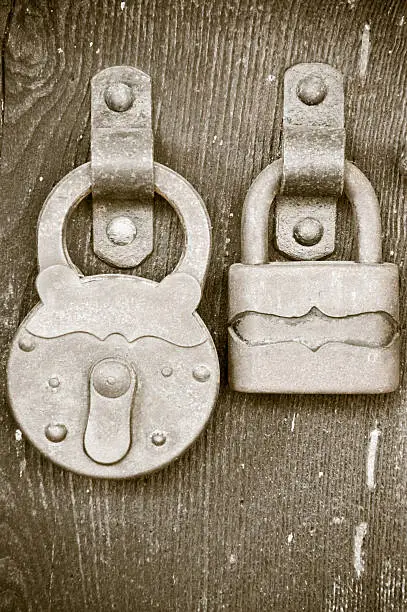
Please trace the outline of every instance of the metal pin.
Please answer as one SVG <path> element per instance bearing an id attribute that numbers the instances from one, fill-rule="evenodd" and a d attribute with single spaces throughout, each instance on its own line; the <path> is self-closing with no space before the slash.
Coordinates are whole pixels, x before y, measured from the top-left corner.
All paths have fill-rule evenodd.
<path id="1" fill-rule="evenodd" d="M 199 365 L 194 368 L 193 373 L 193 377 L 199 382 L 204 382 L 208 380 L 210 376 L 210 370 L 204 365 Z"/>
<path id="2" fill-rule="evenodd" d="M 129 86 L 124 83 L 117 82 L 119 83 L 114 83 L 107 88 L 104 95 L 105 101 L 108 107 L 112 110 L 116 112 L 123 112 L 128 110 L 132 106 L 134 98 L 132 90 Z"/>
<path id="3" fill-rule="evenodd" d="M 131 375 L 129 369 L 126 365 L 119 362 L 113 359 L 102 361 L 94 367 L 92 378 L 93 385 L 96 391 L 102 396 L 110 398 L 118 398 L 125 394 L 129 389 L 131 382 Z"/>
<path id="4" fill-rule="evenodd" d="M 63 424 L 49 424 L 45 430 L 45 434 L 49 441 L 57 443 L 63 441 L 67 434 L 67 427 Z"/>
<path id="5" fill-rule="evenodd" d="M 152 443 L 156 446 L 162 446 L 165 444 L 166 440 L 166 435 L 162 432 L 156 431 L 158 432 L 154 432 L 151 436 Z"/>
<path id="6" fill-rule="evenodd" d="M 58 377 L 51 377 L 48 382 L 49 386 L 54 389 L 58 388 L 60 384 L 60 381 Z"/>
<path id="7" fill-rule="evenodd" d="M 35 349 L 35 344 L 34 340 L 30 337 L 29 336 L 25 336 L 21 338 L 20 337 L 18 344 L 20 349 L 26 352 L 30 352 Z"/>
<path id="8" fill-rule="evenodd" d="M 106 232 L 107 236 L 112 243 L 119 246 L 123 246 L 131 244 L 136 236 L 137 232 L 137 229 L 132 220 L 129 217 L 119 216 L 112 219 L 106 228 Z"/>
<path id="9" fill-rule="evenodd" d="M 309 106 L 320 104 L 325 98 L 327 94 L 327 86 L 323 79 L 315 75 L 309 75 L 300 81 L 297 88 L 297 94 L 300 100 L 305 104 Z"/>
<path id="10" fill-rule="evenodd" d="M 173 370 L 172 367 L 168 366 L 164 366 L 161 370 L 161 374 L 165 377 L 169 377 L 173 374 Z"/>
<path id="11" fill-rule="evenodd" d="M 295 226 L 293 232 L 294 237 L 296 241 L 300 244 L 304 246 L 312 246 L 318 243 L 321 239 L 323 235 L 324 231 L 322 224 L 316 219 L 312 217 L 307 217 L 300 220 Z"/>

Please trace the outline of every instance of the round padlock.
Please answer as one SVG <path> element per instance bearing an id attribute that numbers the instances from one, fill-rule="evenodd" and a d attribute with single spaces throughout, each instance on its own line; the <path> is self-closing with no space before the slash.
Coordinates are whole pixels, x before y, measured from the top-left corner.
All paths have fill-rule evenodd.
<path id="1" fill-rule="evenodd" d="M 23 321 L 13 341 L 8 364 L 8 394 L 13 413 L 23 433 L 45 455 L 62 467 L 87 476 L 121 478 L 141 475 L 162 467 L 180 455 L 196 438 L 205 426 L 217 398 L 219 383 L 219 366 L 216 350 L 209 332 L 196 311 L 209 262 L 211 239 L 210 222 L 202 199 L 187 181 L 170 169 L 155 162 L 155 190 L 171 204 L 179 216 L 186 236 L 186 246 L 176 269 L 159 283 L 139 277 L 119 274 L 108 274 L 83 277 L 68 256 L 65 238 L 67 218 L 74 208 L 91 190 L 90 164 L 84 164 L 63 178 L 46 200 L 40 216 L 38 228 L 38 256 L 40 272 L 36 282 L 41 301 Z"/>

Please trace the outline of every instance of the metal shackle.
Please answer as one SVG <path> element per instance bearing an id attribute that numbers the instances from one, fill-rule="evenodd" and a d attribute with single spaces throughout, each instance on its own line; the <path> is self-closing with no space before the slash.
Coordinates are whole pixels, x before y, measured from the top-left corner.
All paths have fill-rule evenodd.
<path id="1" fill-rule="evenodd" d="M 282 176 L 283 160 L 278 159 L 265 168 L 257 177 L 250 187 L 245 200 L 242 213 L 241 236 L 242 264 L 263 264 L 268 262 L 268 229 L 270 208 L 279 190 Z M 380 263 L 382 259 L 381 224 L 379 203 L 372 185 L 363 173 L 351 162 L 345 160 L 344 187 L 344 192 L 351 203 L 355 220 L 358 251 L 358 261 L 362 263 Z"/>
<path id="2" fill-rule="evenodd" d="M 189 182 L 176 172 L 154 161 L 154 173 L 155 191 L 169 202 L 179 217 L 185 234 L 185 244 L 183 252 L 174 272 L 182 272 L 192 276 L 203 286 L 209 263 L 211 244 L 211 223 L 204 202 Z M 69 215 L 82 199 L 91 193 L 91 163 L 85 163 L 69 173 L 56 185 L 47 198 L 39 215 L 37 236 L 38 246 L 38 259 L 40 271 L 54 265 L 68 265 L 77 272 L 77 268 L 69 257 L 66 244 L 66 228 Z"/>

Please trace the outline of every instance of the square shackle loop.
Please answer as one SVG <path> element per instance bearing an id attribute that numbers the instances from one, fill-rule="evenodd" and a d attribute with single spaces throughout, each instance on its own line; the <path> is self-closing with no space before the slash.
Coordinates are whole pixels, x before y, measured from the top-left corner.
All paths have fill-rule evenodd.
<path id="1" fill-rule="evenodd" d="M 249 189 L 243 207 L 241 232 L 242 246 L 242 264 L 264 264 L 268 262 L 268 226 L 271 207 L 280 189 L 283 161 L 278 159 L 265 168 L 256 178 Z M 374 264 L 382 261 L 381 219 L 378 199 L 372 185 L 365 175 L 351 162 L 346 161 L 344 180 L 345 186 L 344 191 L 352 206 L 355 223 L 358 251 L 357 256 L 357 262 Z"/>

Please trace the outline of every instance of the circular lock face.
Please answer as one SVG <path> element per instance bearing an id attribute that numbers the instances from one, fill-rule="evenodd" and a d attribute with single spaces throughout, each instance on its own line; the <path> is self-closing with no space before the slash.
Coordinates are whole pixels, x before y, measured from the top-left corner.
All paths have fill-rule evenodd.
<path id="1" fill-rule="evenodd" d="M 109 327 L 103 339 L 85 331 L 64 332 L 55 337 L 46 337 L 31 332 L 45 306 L 39 304 L 25 319 L 14 338 L 8 363 L 8 393 L 13 412 L 23 433 L 45 455 L 62 467 L 87 476 L 111 478 L 123 478 L 141 475 L 162 467 L 180 455 L 195 439 L 205 426 L 217 398 L 219 383 L 219 364 L 213 341 L 203 322 L 195 312 L 191 313 L 192 322 L 200 336 L 199 343 L 191 346 L 176 344 L 176 336 L 165 338 L 139 334 L 135 340 L 129 340 L 121 333 L 113 333 Z M 124 286 L 160 286 L 145 279 L 120 276 L 118 296 L 124 304 L 131 299 Z M 107 295 L 116 275 L 82 278 L 86 284 L 101 285 L 105 280 Z M 120 327 L 121 313 L 116 311 L 117 327 Z M 87 302 L 83 306 L 85 320 Z M 137 310 L 132 315 L 137 320 Z"/>

